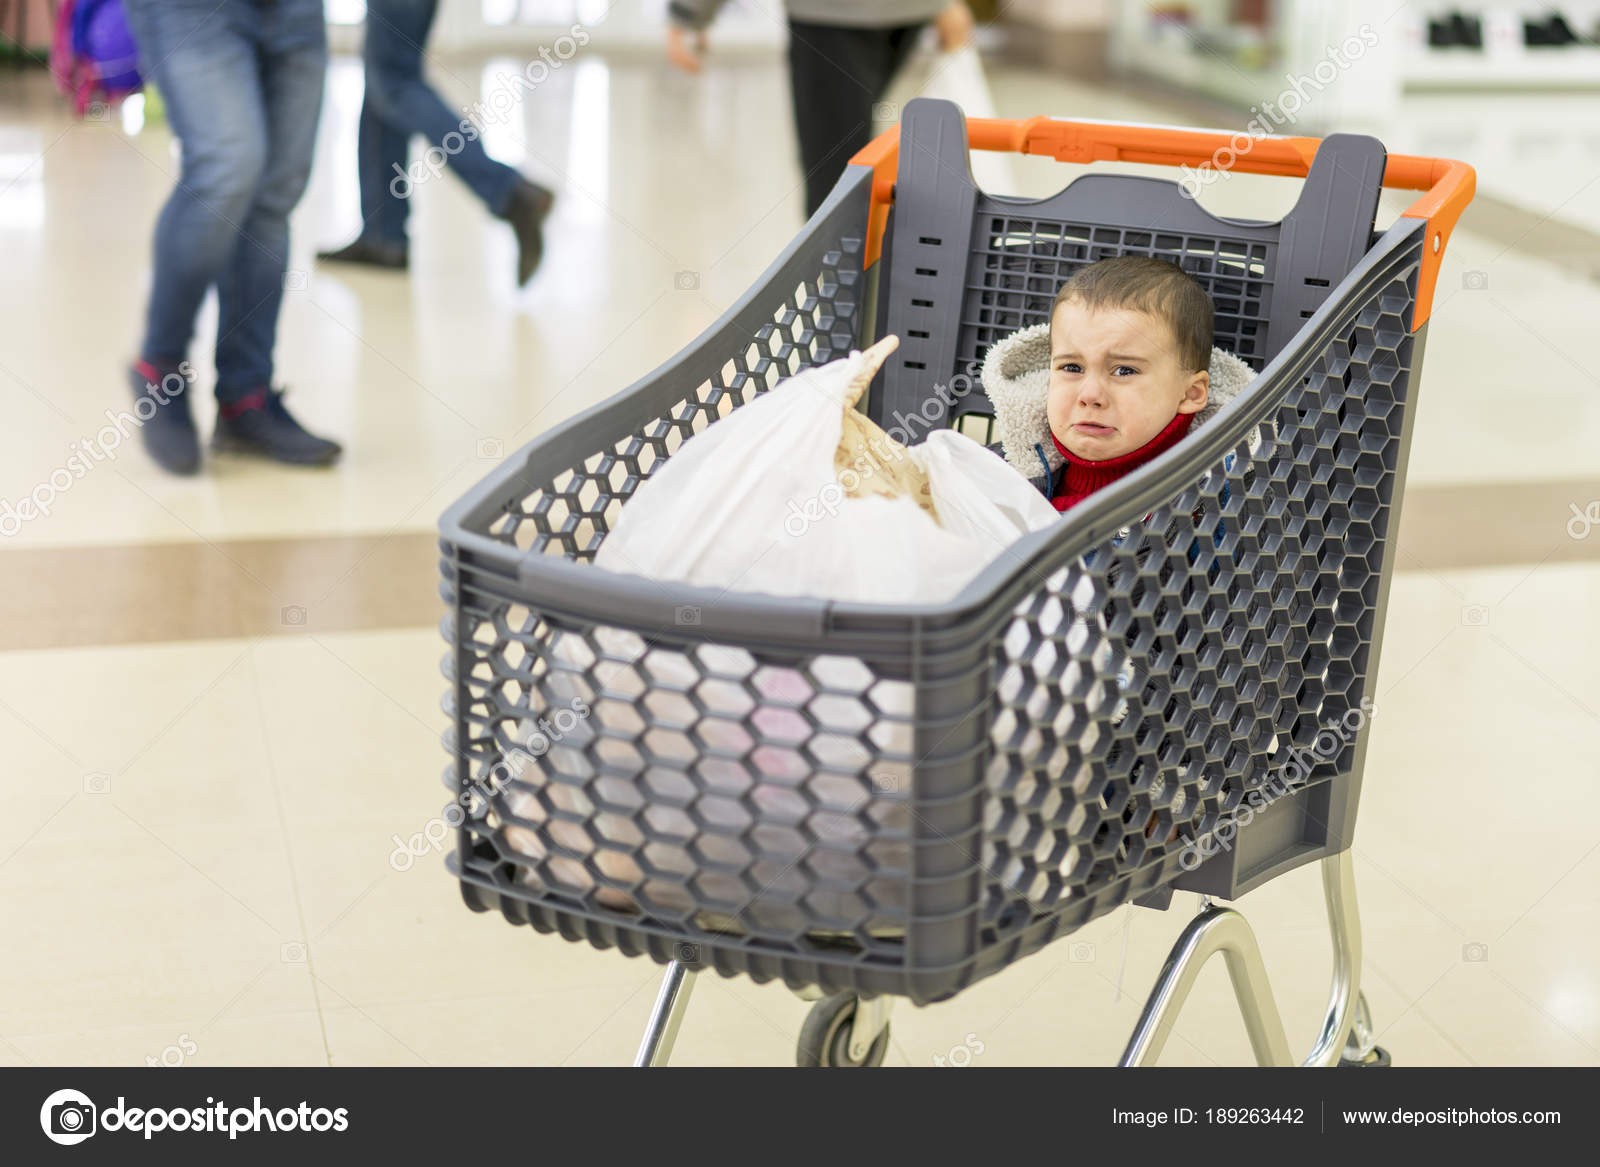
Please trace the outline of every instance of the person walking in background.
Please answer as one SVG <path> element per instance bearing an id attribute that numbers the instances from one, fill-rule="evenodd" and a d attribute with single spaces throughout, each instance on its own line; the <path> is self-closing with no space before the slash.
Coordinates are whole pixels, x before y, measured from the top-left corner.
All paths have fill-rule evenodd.
<path id="1" fill-rule="evenodd" d="M 909 56 L 924 25 L 934 20 L 944 50 L 962 47 L 972 36 L 974 20 L 963 0 L 785 0 L 790 22 L 788 53 L 795 120 L 805 181 L 807 217 L 820 207 L 855 153 L 871 142 L 873 109 Z M 667 52 L 673 63 L 689 72 L 698 72 L 706 49 L 706 29 L 726 0 L 671 0 Z"/>
<path id="2" fill-rule="evenodd" d="M 366 87 L 359 121 L 357 157 L 363 227 L 357 239 L 341 249 L 319 252 L 318 259 L 402 270 L 408 266 L 407 214 L 412 185 L 406 170 L 410 137 L 419 133 L 443 152 L 449 164 L 491 213 L 511 224 L 519 247 L 517 284 L 526 284 L 541 261 L 543 247 L 542 226 L 554 200 L 553 192 L 522 177 L 516 170 L 489 157 L 473 124 L 450 110 L 422 76 L 424 48 L 437 12 L 437 0 L 367 0 L 363 57 Z"/>
<path id="3" fill-rule="evenodd" d="M 186 360 L 201 303 L 212 286 L 217 288 L 216 393 L 219 408 L 212 448 L 251 453 L 289 464 L 327 465 L 340 456 L 339 444 L 307 432 L 290 414 L 272 383 L 274 344 L 288 261 L 288 216 L 304 191 L 312 161 L 327 55 L 322 0 L 123 0 L 144 76 L 152 78 L 165 100 L 168 120 L 181 143 L 181 174 L 157 221 L 145 336 L 129 378 L 136 399 L 149 398 L 156 406 L 141 429 L 144 445 L 156 462 L 172 473 L 193 474 L 200 467 L 200 451 L 188 394 L 158 391 Z"/>

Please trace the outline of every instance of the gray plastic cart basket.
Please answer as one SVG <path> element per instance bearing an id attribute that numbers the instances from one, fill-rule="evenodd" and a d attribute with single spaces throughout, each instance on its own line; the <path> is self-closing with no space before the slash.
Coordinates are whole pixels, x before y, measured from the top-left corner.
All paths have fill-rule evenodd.
<path id="1" fill-rule="evenodd" d="M 471 908 L 670 965 L 640 1063 L 664 1062 L 697 970 L 782 981 L 821 1000 L 801 1040 L 802 1063 L 871 1064 L 883 1057 L 889 996 L 941 1000 L 1130 901 L 1163 908 L 1176 888 L 1230 899 L 1308 861 L 1323 860 L 1337 964 L 1327 1024 L 1309 1061 L 1374 1056 L 1359 990 L 1359 939 L 1347 859 L 1362 777 L 1369 682 L 1377 666 L 1428 310 L 1445 240 L 1473 191 L 1470 167 L 1388 155 L 1374 138 L 1291 139 L 1058 120 L 966 121 L 950 103 L 913 100 L 900 125 L 857 156 L 825 204 L 750 291 L 689 347 L 638 383 L 519 449 L 441 518 L 450 788 L 462 823 L 451 865 Z M 633 493 L 685 440 L 801 368 L 835 359 L 889 331 L 902 339 L 869 399 L 872 416 L 912 437 L 986 413 L 975 367 L 995 339 L 1044 319 L 1059 283 L 1081 264 L 1120 253 L 1170 257 L 1213 295 L 1217 342 L 1261 371 L 1250 388 L 1186 442 L 1015 545 L 948 604 L 901 607 L 727 592 L 606 573 L 589 562 Z M 1124 1061 L 1153 1060 L 1200 962 L 1225 951 L 1262 1062 L 1287 1061 L 1287 1046 L 1244 918 L 1207 902 L 1164 970 Z M 967 159 L 971 145 L 1087 162 L 1104 159 L 1182 166 L 1182 181 L 1089 172 L 1044 201 L 1001 198 L 975 188 Z M 1182 189 L 1210 179 L 1227 156 L 1233 169 L 1304 177 L 1300 201 L 1281 223 L 1217 219 Z M 1383 184 L 1428 192 L 1384 233 L 1372 229 Z"/>

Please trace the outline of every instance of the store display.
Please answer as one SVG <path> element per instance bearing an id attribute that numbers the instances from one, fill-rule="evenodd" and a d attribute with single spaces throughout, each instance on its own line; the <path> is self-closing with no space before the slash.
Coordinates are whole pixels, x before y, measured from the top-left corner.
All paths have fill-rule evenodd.
<path id="1" fill-rule="evenodd" d="M 1524 44 L 1531 48 L 1536 47 L 1561 47 L 1581 42 L 1579 38 L 1563 16 L 1557 11 L 1540 20 L 1523 20 Z"/>
<path id="2" fill-rule="evenodd" d="M 1470 16 L 1459 11 L 1454 11 L 1445 16 L 1428 20 L 1428 43 L 1431 48 L 1443 48 L 1460 47 L 1481 50 L 1483 46 L 1482 19 L 1476 15 Z"/>

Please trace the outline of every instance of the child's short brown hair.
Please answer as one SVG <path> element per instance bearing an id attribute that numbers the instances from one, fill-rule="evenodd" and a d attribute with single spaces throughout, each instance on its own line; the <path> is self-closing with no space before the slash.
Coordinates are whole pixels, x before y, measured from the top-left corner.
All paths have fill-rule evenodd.
<path id="1" fill-rule="evenodd" d="M 1167 322 L 1177 343 L 1178 356 L 1187 372 L 1208 369 L 1213 342 L 1214 312 L 1211 300 L 1199 283 L 1176 265 L 1166 260 L 1140 256 L 1121 256 L 1101 260 L 1079 269 L 1060 288 L 1051 307 L 1050 321 L 1063 302 L 1074 301 L 1090 309 L 1114 308 L 1130 309 L 1151 314 Z"/>

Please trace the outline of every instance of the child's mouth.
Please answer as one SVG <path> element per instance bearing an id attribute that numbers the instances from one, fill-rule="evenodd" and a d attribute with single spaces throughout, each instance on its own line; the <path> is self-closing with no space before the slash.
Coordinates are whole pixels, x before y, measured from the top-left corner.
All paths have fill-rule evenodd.
<path id="1" fill-rule="evenodd" d="M 1114 427 L 1097 423 L 1087 422 L 1077 422 L 1073 426 L 1074 431 L 1087 436 L 1108 436 L 1114 432 Z"/>

